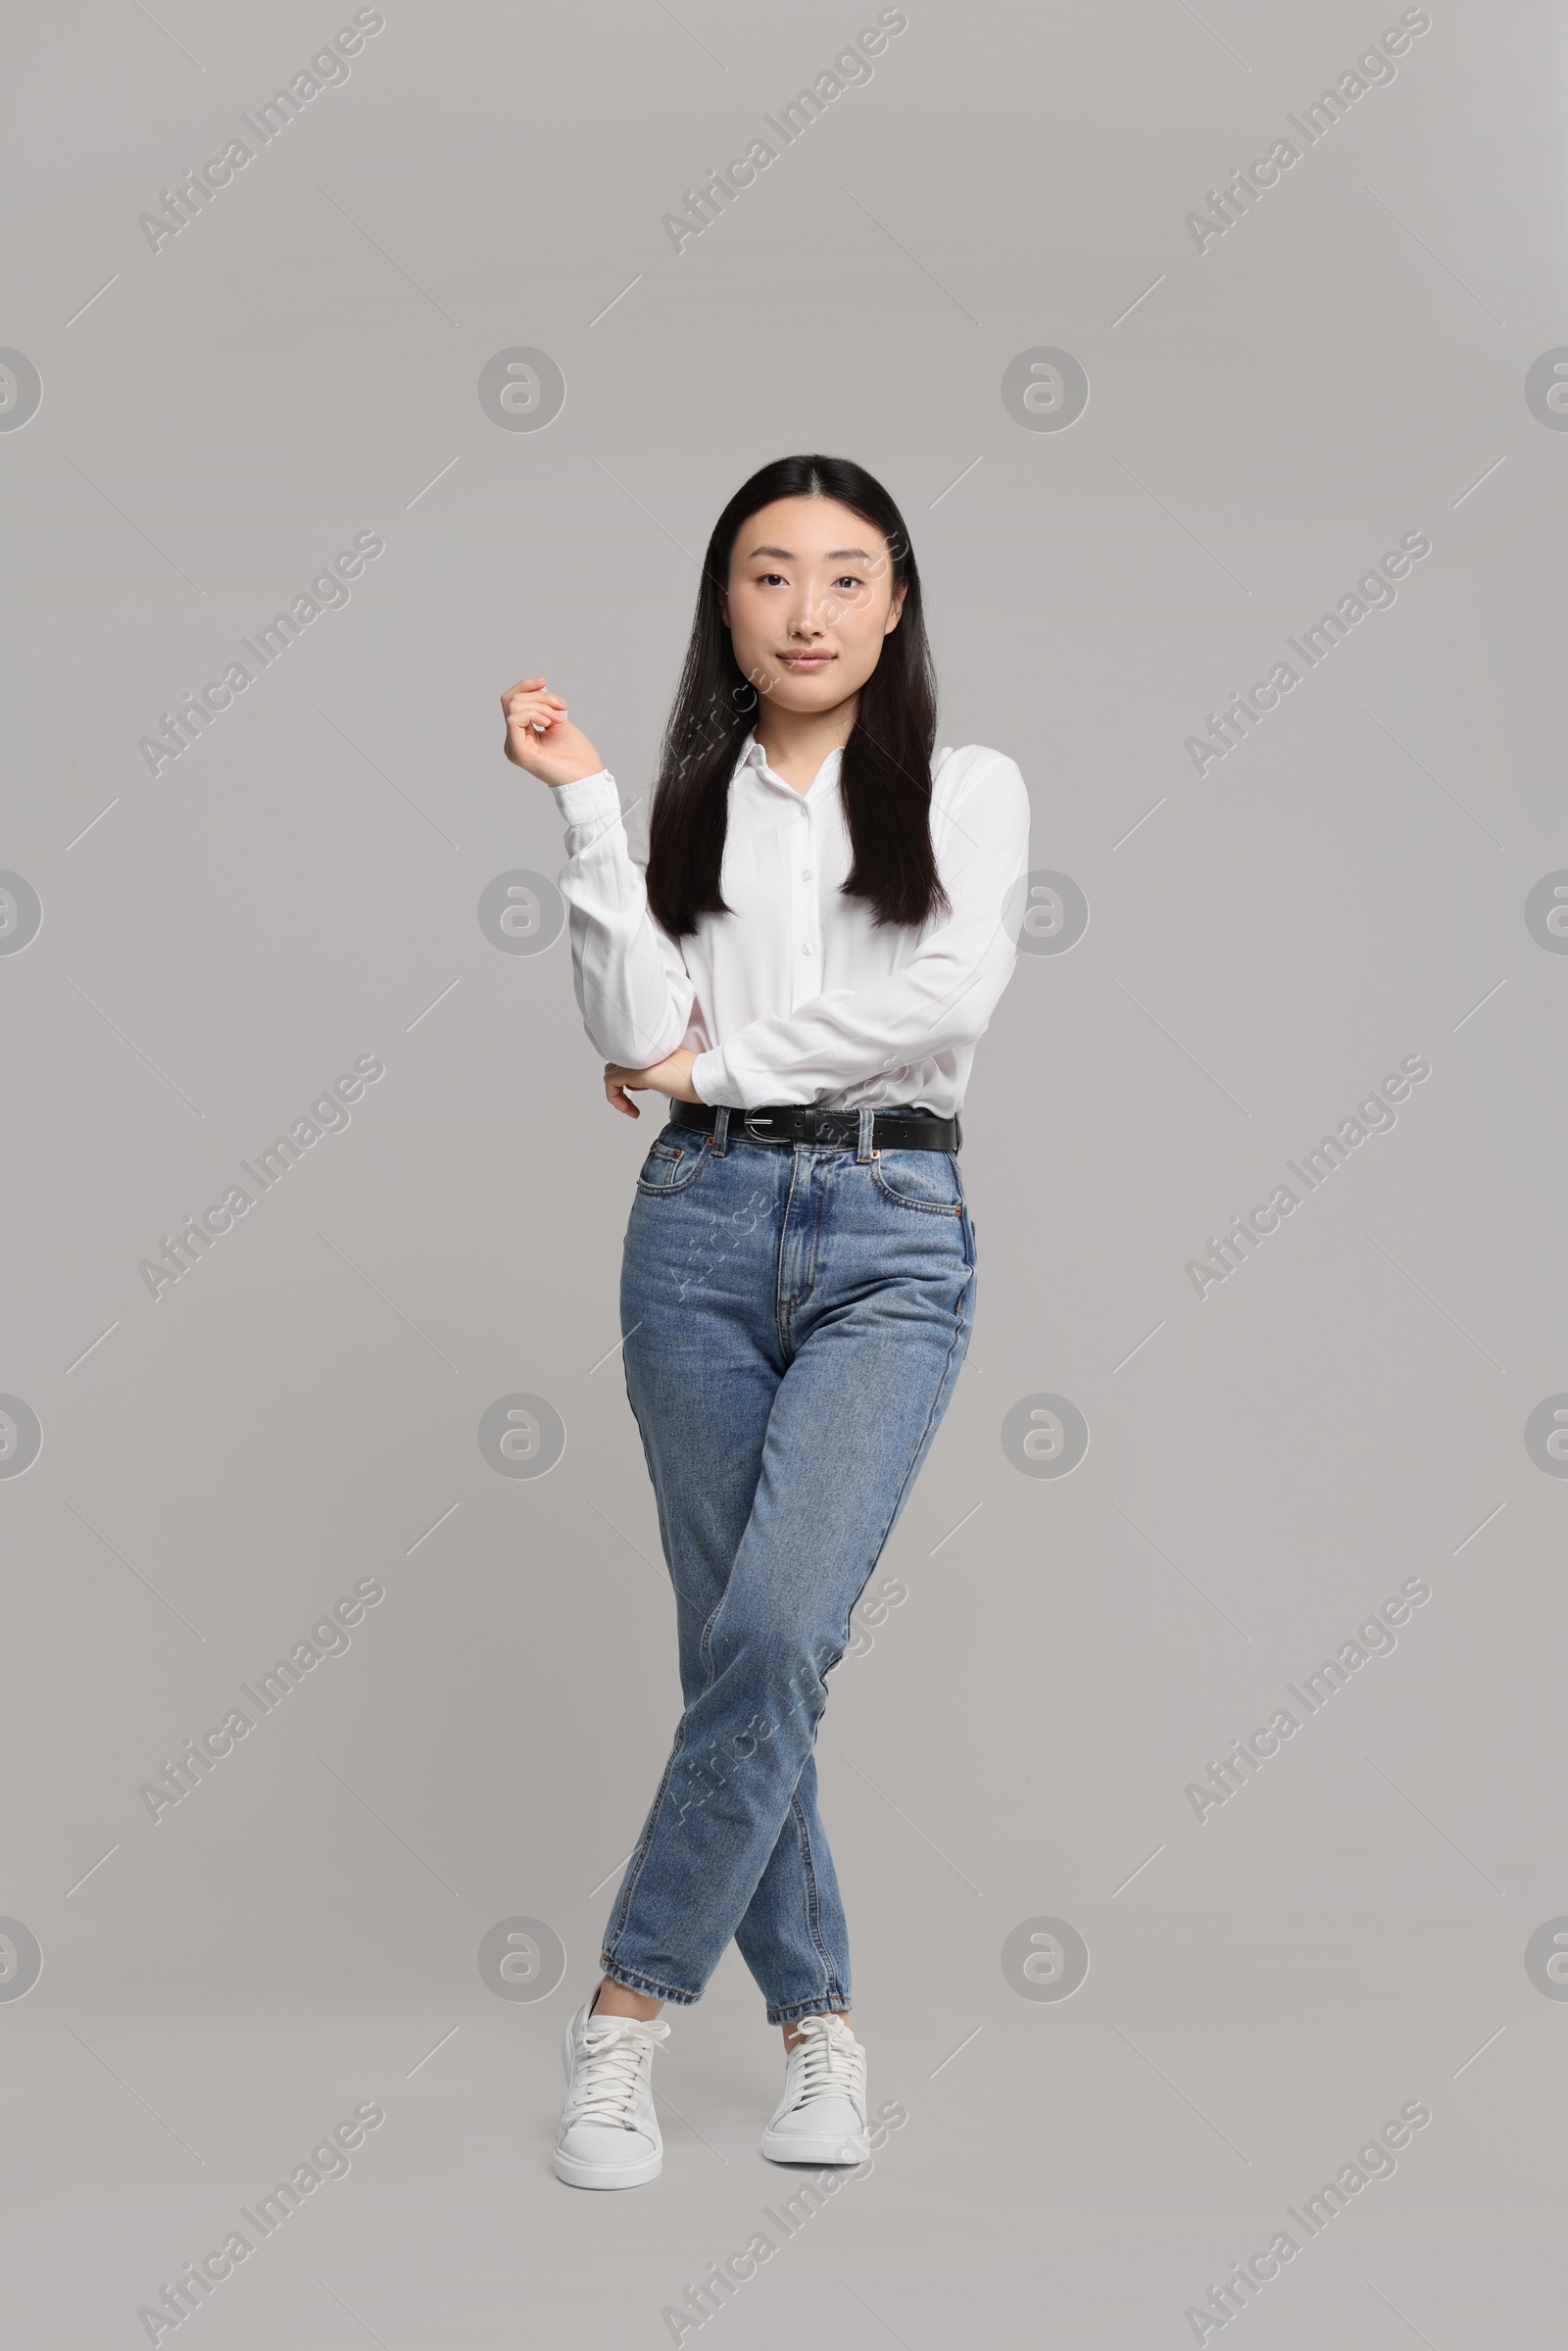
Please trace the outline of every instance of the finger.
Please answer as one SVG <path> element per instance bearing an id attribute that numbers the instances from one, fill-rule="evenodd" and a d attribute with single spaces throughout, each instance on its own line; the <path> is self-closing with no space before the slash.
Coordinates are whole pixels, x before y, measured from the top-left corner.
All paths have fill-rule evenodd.
<path id="1" fill-rule="evenodd" d="M 514 709 L 507 712 L 508 741 L 514 744 L 526 738 L 535 742 L 543 740 L 555 722 L 555 713 L 531 713 L 521 709 Z"/>
<path id="2" fill-rule="evenodd" d="M 556 724 L 565 724 L 568 716 L 564 709 L 540 698 L 516 697 L 504 704 L 504 712 L 509 729 L 517 732 L 532 730 L 538 736 L 546 735 Z"/>

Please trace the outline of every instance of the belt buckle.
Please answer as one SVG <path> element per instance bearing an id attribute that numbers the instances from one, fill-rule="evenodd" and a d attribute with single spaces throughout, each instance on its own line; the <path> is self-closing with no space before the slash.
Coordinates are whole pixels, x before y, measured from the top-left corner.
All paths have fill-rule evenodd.
<path id="1" fill-rule="evenodd" d="M 752 1139 L 759 1141 L 771 1139 L 760 1133 L 759 1123 L 760 1113 L 755 1109 L 746 1111 L 743 1122 L 746 1134 Z M 760 1118 L 760 1126 L 771 1127 L 773 1123 L 771 1117 Z"/>

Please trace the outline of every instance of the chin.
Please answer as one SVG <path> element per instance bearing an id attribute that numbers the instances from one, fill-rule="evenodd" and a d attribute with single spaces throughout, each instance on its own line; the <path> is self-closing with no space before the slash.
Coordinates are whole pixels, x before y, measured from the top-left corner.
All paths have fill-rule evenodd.
<path id="1" fill-rule="evenodd" d="M 780 707 L 797 711 L 809 711 L 834 707 L 854 688 L 844 684 L 839 666 L 836 662 L 827 670 L 808 675 L 780 670 L 776 686 L 768 698 Z"/>

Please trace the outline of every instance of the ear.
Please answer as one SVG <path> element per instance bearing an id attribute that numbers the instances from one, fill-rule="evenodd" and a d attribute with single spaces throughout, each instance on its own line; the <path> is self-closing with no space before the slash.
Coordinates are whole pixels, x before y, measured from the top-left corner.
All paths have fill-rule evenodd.
<path id="1" fill-rule="evenodd" d="M 731 628 L 731 622 L 727 593 L 721 595 L 719 603 L 719 614 L 722 624 L 727 628 Z"/>
<path id="2" fill-rule="evenodd" d="M 884 633 L 889 635 L 898 624 L 901 616 L 906 591 L 906 586 L 902 585 L 895 590 L 892 600 L 889 614 Z"/>

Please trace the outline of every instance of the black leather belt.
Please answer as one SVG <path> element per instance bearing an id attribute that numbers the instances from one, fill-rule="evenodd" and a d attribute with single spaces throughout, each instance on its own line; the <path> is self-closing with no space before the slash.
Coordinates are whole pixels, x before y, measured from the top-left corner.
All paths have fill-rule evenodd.
<path id="1" fill-rule="evenodd" d="M 859 1114 L 854 1110 L 826 1110 L 814 1105 L 764 1105 L 746 1110 L 730 1108 L 726 1140 L 761 1143 L 796 1143 L 857 1146 L 858 1138 Z M 878 1151 L 926 1150 L 956 1151 L 961 1148 L 961 1127 L 958 1117 L 946 1118 L 924 1111 L 875 1113 L 872 1126 L 871 1148 Z M 716 1122 L 716 1105 L 673 1101 L 670 1104 L 670 1123 L 711 1134 Z"/>

